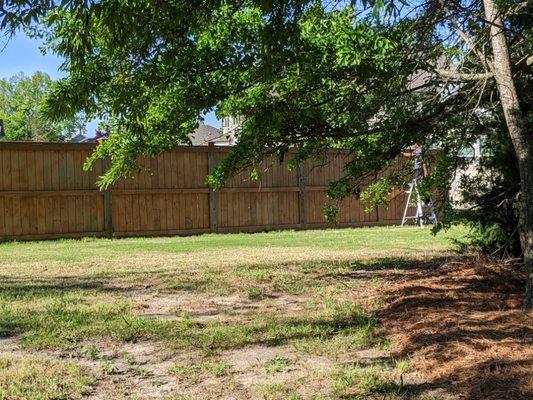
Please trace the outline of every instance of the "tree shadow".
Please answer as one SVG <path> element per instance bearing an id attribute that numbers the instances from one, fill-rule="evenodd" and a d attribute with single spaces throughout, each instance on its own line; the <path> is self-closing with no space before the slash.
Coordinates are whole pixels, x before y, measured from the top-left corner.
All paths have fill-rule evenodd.
<path id="1" fill-rule="evenodd" d="M 78 291 L 97 293 L 114 293 L 125 294 L 145 291 L 152 288 L 162 293 L 181 290 L 188 291 L 209 286 L 209 278 L 201 279 L 195 278 L 194 285 L 180 280 L 170 287 L 157 286 L 154 282 L 179 277 L 180 273 L 172 270 L 163 268 L 146 271 L 127 271 L 99 273 L 85 276 L 75 275 L 59 275 L 47 277 L 35 277 L 0 275 L 0 298 L 8 301 L 19 300 L 26 298 L 38 298 L 62 295 Z M 342 281 L 347 279 L 370 280 L 382 277 L 388 277 L 392 279 L 395 271 L 420 270 L 426 270 L 434 268 L 446 259 L 441 258 L 423 262 L 414 262 L 406 258 L 384 258 L 365 262 L 350 260 L 335 261 L 329 263 L 322 261 L 312 262 L 287 260 L 268 267 L 281 270 L 293 267 L 304 268 L 310 268 L 311 273 L 315 274 L 312 278 L 317 280 Z M 264 262 L 260 261 L 254 264 L 250 264 L 245 267 L 251 270 L 257 267 L 265 268 Z M 123 278 L 127 278 L 129 282 L 122 284 L 116 283 Z"/>

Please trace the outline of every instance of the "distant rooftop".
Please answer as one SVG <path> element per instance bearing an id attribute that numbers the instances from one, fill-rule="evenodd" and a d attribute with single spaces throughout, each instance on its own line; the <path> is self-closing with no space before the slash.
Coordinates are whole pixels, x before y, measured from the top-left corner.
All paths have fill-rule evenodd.
<path id="1" fill-rule="evenodd" d="M 229 137 L 225 136 L 221 130 L 209 125 L 201 125 L 192 133 L 188 135 L 193 145 L 201 146 L 202 145 L 207 145 L 210 143 L 214 143 L 218 145 L 228 146 L 233 144 L 232 143 Z"/>
<path id="2" fill-rule="evenodd" d="M 71 143 L 83 143 L 94 142 L 95 140 L 94 138 L 90 138 L 82 134 L 77 134 L 66 140 Z"/>
<path id="3" fill-rule="evenodd" d="M 188 135 L 193 145 L 200 146 L 204 146 L 213 143 L 223 146 L 228 146 L 233 144 L 230 137 L 224 134 L 221 130 L 209 125 L 201 125 L 192 133 Z M 82 134 L 77 134 L 68 139 L 68 142 L 73 143 L 87 143 L 98 142 L 99 137 L 88 137 Z"/>

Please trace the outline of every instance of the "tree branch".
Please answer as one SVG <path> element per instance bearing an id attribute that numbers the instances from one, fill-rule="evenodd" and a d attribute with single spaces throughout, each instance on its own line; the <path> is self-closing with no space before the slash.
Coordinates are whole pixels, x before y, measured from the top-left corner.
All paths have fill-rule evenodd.
<path id="1" fill-rule="evenodd" d="M 485 80 L 493 77 L 493 72 L 477 73 L 462 73 L 454 71 L 441 69 L 434 70 L 440 75 L 447 78 L 459 81 L 468 81 Z"/>
<path id="2" fill-rule="evenodd" d="M 461 28 L 455 16 L 444 1 L 445 0 L 439 0 L 439 2 L 448 16 L 452 27 L 462 40 L 479 59 L 483 63 L 485 67 L 491 71 L 493 70 L 492 64 L 486 57 L 475 45 L 472 40 Z"/>
<path id="3" fill-rule="evenodd" d="M 520 11 L 525 8 L 526 8 L 531 5 L 533 5 L 533 3 L 531 0 L 528 0 L 518 3 L 512 7 L 511 7 L 507 13 L 507 15 L 520 15 Z"/>

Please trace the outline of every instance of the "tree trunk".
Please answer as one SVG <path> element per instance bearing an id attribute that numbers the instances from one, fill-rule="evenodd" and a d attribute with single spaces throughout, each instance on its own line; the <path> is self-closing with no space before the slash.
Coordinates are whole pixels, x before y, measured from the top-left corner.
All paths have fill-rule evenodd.
<path id="1" fill-rule="evenodd" d="M 493 71 L 499 93 L 500 100 L 509 132 L 517 157 L 521 183 L 521 190 L 519 224 L 519 230 L 521 243 L 527 275 L 526 290 L 524 308 L 533 308 L 533 137 L 527 129 L 524 116 L 520 107 L 512 75 L 510 57 L 504 29 L 503 20 L 494 5 L 494 0 L 483 0 L 486 18 L 491 23 L 490 28 L 491 41 L 493 50 Z"/>

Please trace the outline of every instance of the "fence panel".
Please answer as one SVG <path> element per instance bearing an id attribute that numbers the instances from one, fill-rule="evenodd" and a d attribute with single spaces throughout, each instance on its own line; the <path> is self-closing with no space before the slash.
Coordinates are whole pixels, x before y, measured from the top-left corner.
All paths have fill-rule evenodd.
<path id="1" fill-rule="evenodd" d="M 0 237 L 24 239 L 96 235 L 103 234 L 103 194 L 95 187 L 96 177 L 102 174 L 101 164 L 97 163 L 91 172 L 83 172 L 84 161 L 93 149 L 92 145 L 47 144 L 39 143 L 0 143 L 0 164 L 2 168 L 0 176 Z"/>
<path id="2" fill-rule="evenodd" d="M 265 229 L 297 228 L 299 223 L 299 195 L 297 170 L 288 171 L 288 160 L 281 161 L 273 159 L 265 159 L 257 168 L 259 179 L 255 180 L 251 179 L 250 170 L 246 170 L 229 179 L 225 187 L 218 191 L 216 195 L 217 200 L 216 217 L 218 231 L 237 231 L 242 230 L 251 231 Z M 219 163 L 225 156 L 230 149 L 224 148 L 216 148 L 214 156 L 215 163 Z"/>
<path id="3" fill-rule="evenodd" d="M 153 159 L 143 157 L 139 162 L 141 170 L 129 178 L 118 181 L 111 191 L 111 201 L 113 232 L 115 236 L 156 235 L 200 232 L 209 230 L 209 189 L 205 183 L 205 179 L 208 173 L 208 147 L 187 147 L 183 146 Z"/>
<path id="4" fill-rule="evenodd" d="M 221 190 L 214 192 L 205 184 L 206 176 L 227 154 L 229 148 L 206 146 L 181 146 L 156 158 L 140 159 L 141 169 L 130 178 L 118 181 L 110 190 L 100 192 L 95 183 L 105 170 L 107 160 L 97 161 L 90 171 L 83 171 L 84 161 L 94 148 L 94 144 L 0 142 L 0 238 L 29 239 L 92 236 L 125 236 L 191 234 L 213 231 L 221 232 L 266 230 L 270 229 L 332 227 L 324 219 L 323 206 L 329 202 L 325 195 L 329 182 L 342 176 L 348 153 L 343 151 L 330 151 L 322 161 L 307 161 L 289 172 L 287 166 L 292 154 L 282 162 L 276 159 L 265 159 L 258 168 L 259 180 L 250 179 L 250 171 L 245 171 L 231 178 Z M 405 202 L 404 192 L 398 192 L 387 209 L 380 208 L 370 213 L 364 212 L 364 206 L 355 194 L 340 203 L 338 222 L 340 226 L 354 226 L 399 223 Z"/>

